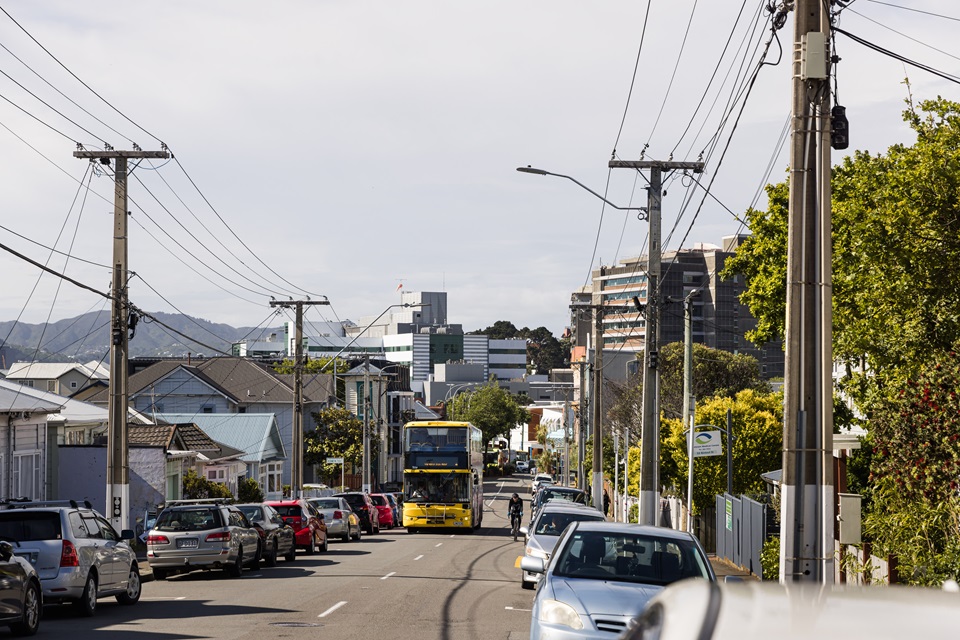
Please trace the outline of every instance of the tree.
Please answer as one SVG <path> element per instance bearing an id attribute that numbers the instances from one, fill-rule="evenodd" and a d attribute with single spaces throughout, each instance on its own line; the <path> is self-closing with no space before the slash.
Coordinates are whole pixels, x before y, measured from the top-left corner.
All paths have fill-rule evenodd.
<path id="1" fill-rule="evenodd" d="M 215 482 L 197 474 L 194 469 L 188 469 L 182 478 L 183 489 L 182 494 L 184 499 L 233 498 L 233 495 L 225 484 Z"/>
<path id="2" fill-rule="evenodd" d="M 939 98 L 908 107 L 903 118 L 918 135 L 913 146 L 893 145 L 884 156 L 858 151 L 833 170 L 833 344 L 835 358 L 857 362 L 865 360 L 873 373 L 889 367 L 912 366 L 948 349 L 960 336 L 960 270 L 956 270 L 960 255 L 960 104 Z M 786 302 L 787 184 L 768 186 L 768 211 L 748 210 L 745 215 L 753 234 L 726 263 L 722 276 L 740 273 L 747 278 L 747 288 L 741 298 L 758 320 L 758 328 L 747 337 L 759 343 L 783 336 Z"/>
<path id="3" fill-rule="evenodd" d="M 717 397 L 697 404 L 695 421 L 699 424 L 711 424 L 726 428 L 726 413 L 730 409 L 734 433 L 733 462 L 733 494 L 761 493 L 765 486 L 760 474 L 782 468 L 783 425 L 782 414 L 783 397 L 781 393 L 762 393 L 749 389 L 741 391 L 733 398 Z M 665 420 L 670 434 L 662 440 L 661 459 L 661 485 L 673 486 L 685 495 L 689 468 L 686 436 L 679 420 Z M 714 496 L 725 491 L 727 483 L 726 455 L 696 458 L 694 473 L 694 513 L 700 513 L 714 502 Z"/>
<path id="4" fill-rule="evenodd" d="M 239 481 L 238 486 L 238 493 L 237 498 L 240 503 L 256 503 L 263 502 L 264 498 L 264 494 L 258 482 L 252 478 L 244 478 Z"/>
<path id="5" fill-rule="evenodd" d="M 339 477 L 341 470 L 340 465 L 331 465 L 326 463 L 327 457 L 344 457 L 344 465 L 361 466 L 363 457 L 363 421 L 346 409 L 337 407 L 323 409 L 312 414 L 316 425 L 315 429 L 304 434 L 304 464 L 320 466 L 322 477 Z M 375 456 L 379 446 L 379 439 L 371 435 L 369 441 L 371 460 Z"/>
<path id="6" fill-rule="evenodd" d="M 510 432 L 517 424 L 529 422 L 529 413 L 508 391 L 500 387 L 494 379 L 472 391 L 459 394 L 453 398 L 448 408 L 448 414 L 452 420 L 468 421 L 480 428 L 483 434 L 485 453 L 492 440 L 502 437 L 508 438 Z"/>

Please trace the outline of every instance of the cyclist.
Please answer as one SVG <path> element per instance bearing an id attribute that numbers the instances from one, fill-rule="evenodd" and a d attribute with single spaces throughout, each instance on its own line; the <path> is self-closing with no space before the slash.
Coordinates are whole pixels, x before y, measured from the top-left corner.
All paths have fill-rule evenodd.
<path id="1" fill-rule="evenodd" d="M 511 526 L 514 537 L 516 539 L 519 528 L 520 527 L 523 513 L 523 502 L 517 493 L 514 493 L 511 498 L 508 504 L 508 511 L 511 521 Z"/>

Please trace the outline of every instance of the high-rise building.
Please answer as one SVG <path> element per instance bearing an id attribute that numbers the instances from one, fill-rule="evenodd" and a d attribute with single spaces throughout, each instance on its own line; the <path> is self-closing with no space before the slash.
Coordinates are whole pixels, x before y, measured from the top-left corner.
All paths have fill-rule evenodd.
<path id="1" fill-rule="evenodd" d="M 735 353 L 745 353 L 753 356 L 759 361 L 761 374 L 765 378 L 782 377 L 784 372 L 784 354 L 781 341 L 758 346 L 747 340 L 744 335 L 756 326 L 756 321 L 747 307 L 738 301 L 745 287 L 744 277 L 736 275 L 724 281 L 718 275 L 737 247 L 747 236 L 737 235 L 723 238 L 723 247 L 699 242 L 693 248 L 664 252 L 661 259 L 660 324 L 660 345 L 684 341 L 683 299 L 694 290 L 700 291 L 693 299 L 693 341 L 713 348 Z M 592 272 L 592 285 L 572 294 L 573 304 L 598 304 L 603 306 L 603 348 L 631 352 L 641 352 L 644 348 L 646 329 L 644 316 L 637 308 L 633 298 L 643 306 L 648 303 L 647 255 L 623 259 L 617 266 L 602 266 Z M 585 346 L 589 342 L 586 337 L 592 330 L 592 312 L 573 309 L 571 324 L 575 346 Z"/>

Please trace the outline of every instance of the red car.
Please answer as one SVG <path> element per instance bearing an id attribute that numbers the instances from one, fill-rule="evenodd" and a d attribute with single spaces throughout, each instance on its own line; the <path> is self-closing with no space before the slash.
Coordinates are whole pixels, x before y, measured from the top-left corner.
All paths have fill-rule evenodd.
<path id="1" fill-rule="evenodd" d="M 380 525 L 385 525 L 388 529 L 392 529 L 397 525 L 395 517 L 394 507 L 390 502 L 385 494 L 379 494 L 375 493 L 369 495 L 378 512 Z"/>
<path id="2" fill-rule="evenodd" d="M 318 550 L 325 553 L 328 549 L 328 542 L 326 528 L 322 517 L 306 500 L 284 500 L 280 501 L 271 501 L 266 503 L 277 511 L 285 523 L 291 526 L 294 530 L 296 546 L 304 549 L 309 556 L 313 554 Z"/>

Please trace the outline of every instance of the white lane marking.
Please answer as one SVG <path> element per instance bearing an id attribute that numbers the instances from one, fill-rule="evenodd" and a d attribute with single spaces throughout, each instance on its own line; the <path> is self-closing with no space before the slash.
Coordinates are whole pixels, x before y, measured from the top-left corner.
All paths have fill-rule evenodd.
<path id="1" fill-rule="evenodd" d="M 157 596 L 153 597 L 141 597 L 141 600 L 150 601 L 160 601 L 173 600 L 177 601 L 181 600 L 185 600 L 186 598 L 185 596 L 173 597 L 175 596 L 166 597 Z"/>
<path id="2" fill-rule="evenodd" d="M 322 618 L 332 613 L 347 603 L 346 601 L 340 601 L 322 613 L 317 616 L 318 618 Z"/>
<path id="3" fill-rule="evenodd" d="M 385 580 L 392 576 L 396 574 L 396 572 L 391 572 L 380 578 L 381 580 Z"/>
<path id="4" fill-rule="evenodd" d="M 423 558 L 424 557 L 422 554 L 414 558 L 415 561 Z"/>
<path id="5" fill-rule="evenodd" d="M 451 539 L 455 537 L 455 535 L 451 534 L 450 537 Z"/>
<path id="6" fill-rule="evenodd" d="M 529 609 L 516 608 L 509 606 L 505 606 L 505 610 L 517 611 L 524 612 L 530 612 L 533 610 Z"/>
<path id="7" fill-rule="evenodd" d="M 442 542 L 437 544 L 436 543 L 435 547 L 439 547 L 442 546 L 443 543 Z"/>

